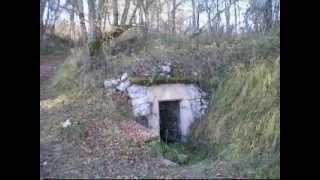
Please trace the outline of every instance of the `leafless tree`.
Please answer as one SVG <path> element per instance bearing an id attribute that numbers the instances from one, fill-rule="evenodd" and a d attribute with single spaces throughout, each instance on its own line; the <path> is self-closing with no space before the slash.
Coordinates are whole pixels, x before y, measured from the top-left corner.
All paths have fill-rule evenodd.
<path id="1" fill-rule="evenodd" d="M 81 0 L 75 0 L 77 1 L 76 6 L 77 11 L 79 16 L 80 21 L 81 33 L 82 41 L 81 39 L 82 44 L 85 44 L 86 43 L 88 38 L 87 36 L 87 32 L 85 22 L 84 12 L 83 1 Z"/>
<path id="2" fill-rule="evenodd" d="M 97 13 L 97 25 L 100 32 L 104 31 L 105 29 L 106 18 L 107 12 L 107 8 L 106 4 L 109 2 L 105 0 L 98 0 Z"/>
<path id="3" fill-rule="evenodd" d="M 55 27 L 56 21 L 57 21 L 59 16 L 60 0 L 48 0 L 47 6 L 44 7 L 47 7 L 47 11 L 45 24 L 42 27 L 43 29 L 42 33 L 47 32 L 47 29 L 49 29 L 49 33 L 53 35 L 55 31 Z M 44 12 L 44 9 L 43 10 Z"/>
<path id="4" fill-rule="evenodd" d="M 75 15 L 74 11 L 73 11 L 70 13 L 70 35 L 72 42 L 72 44 L 75 39 L 75 28 L 74 13 Z M 72 10 L 75 10 L 74 9 L 74 5 L 75 3 L 74 2 L 76 1 L 72 0 L 71 0 L 72 2 Z"/>
<path id="5" fill-rule="evenodd" d="M 237 3 L 234 3 L 234 26 L 235 34 L 237 34 L 237 26 L 238 22 L 237 15 L 237 10 L 238 6 Z"/>
<path id="6" fill-rule="evenodd" d="M 121 19 L 121 25 L 124 25 L 125 24 L 127 19 L 130 6 L 130 0 L 125 0 L 125 7 L 122 14 Z"/>
<path id="7" fill-rule="evenodd" d="M 89 37 L 90 41 L 95 41 L 99 35 L 97 34 L 99 34 L 99 30 L 97 24 L 96 12 L 96 8 L 95 3 L 96 5 L 96 0 L 89 0 L 87 1 L 88 5 L 88 8 L 89 12 L 88 10 L 89 16 L 88 14 L 89 20 Z"/>
<path id="8" fill-rule="evenodd" d="M 225 7 L 225 12 L 226 26 L 226 33 L 229 34 L 230 34 L 230 6 L 231 0 L 226 0 L 224 1 Z"/>
<path id="9" fill-rule="evenodd" d="M 162 12 L 162 5 L 160 0 L 159 1 L 155 1 L 157 2 L 156 14 L 157 28 L 158 33 L 160 30 L 160 15 Z"/>
<path id="10" fill-rule="evenodd" d="M 40 39 L 42 39 L 42 35 L 44 30 L 44 25 L 43 21 L 44 17 L 44 12 L 47 4 L 47 0 L 41 0 L 40 3 Z"/>
<path id="11" fill-rule="evenodd" d="M 176 23 L 175 19 L 176 15 L 176 0 L 172 0 L 172 32 L 170 33 L 174 34 L 175 33 Z"/>
<path id="12" fill-rule="evenodd" d="M 196 23 L 197 25 L 196 19 L 196 15 L 197 7 L 196 9 L 197 4 L 196 6 L 196 0 L 191 0 L 192 2 L 192 25 L 193 31 L 196 31 Z"/>
<path id="13" fill-rule="evenodd" d="M 267 30 L 271 28 L 272 28 L 273 23 L 272 21 L 273 13 L 272 9 L 273 5 L 272 4 L 272 0 L 266 0 L 264 7 L 263 15 L 265 27 L 265 30 Z"/>
<path id="14" fill-rule="evenodd" d="M 119 15 L 118 10 L 118 0 L 112 0 L 112 4 L 113 16 L 113 25 L 116 26 L 118 25 L 118 19 Z"/>
<path id="15" fill-rule="evenodd" d="M 129 24 L 132 24 L 136 19 L 136 13 L 138 9 L 140 9 L 141 0 L 137 0 L 136 4 L 130 19 L 129 22 Z"/>

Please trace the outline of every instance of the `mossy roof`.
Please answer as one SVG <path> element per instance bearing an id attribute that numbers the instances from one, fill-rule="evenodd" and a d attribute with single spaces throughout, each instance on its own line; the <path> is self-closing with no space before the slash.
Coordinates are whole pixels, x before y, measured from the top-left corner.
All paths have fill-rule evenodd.
<path id="1" fill-rule="evenodd" d="M 177 83 L 188 84 L 196 84 L 197 82 L 196 80 L 188 78 L 159 78 L 155 79 L 143 78 L 131 78 L 129 79 L 131 84 L 143 85 L 148 86 L 162 84 L 173 84 Z"/>

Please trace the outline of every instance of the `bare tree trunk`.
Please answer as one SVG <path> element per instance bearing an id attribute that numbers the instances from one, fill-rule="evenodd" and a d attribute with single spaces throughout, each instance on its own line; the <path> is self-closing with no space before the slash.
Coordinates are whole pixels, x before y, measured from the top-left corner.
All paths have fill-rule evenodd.
<path id="1" fill-rule="evenodd" d="M 47 0 L 41 0 L 40 3 L 40 40 L 42 40 L 42 35 L 44 31 L 43 32 L 44 28 L 44 25 L 43 20 L 45 8 L 46 8 Z"/>
<path id="2" fill-rule="evenodd" d="M 235 34 L 237 34 L 237 23 L 238 25 L 237 16 L 237 3 L 234 3 L 234 16 L 235 20 L 234 24 L 235 30 Z"/>
<path id="3" fill-rule="evenodd" d="M 170 23 L 171 20 L 170 15 L 171 17 L 170 12 L 170 4 L 169 0 L 167 0 L 167 26 L 168 24 L 167 30 L 169 34 L 171 30 L 170 29 L 171 21 Z"/>
<path id="4" fill-rule="evenodd" d="M 271 28 L 272 28 L 272 23 L 273 25 L 272 18 L 273 17 L 272 10 L 272 0 L 267 0 L 265 4 L 264 11 L 264 19 L 265 29 L 268 30 Z"/>
<path id="5" fill-rule="evenodd" d="M 130 6 L 130 0 L 125 0 L 125 7 L 122 14 L 121 21 L 121 25 L 124 25 L 125 24 L 127 19 L 128 13 Z"/>
<path id="6" fill-rule="evenodd" d="M 157 30 L 159 33 L 160 29 L 160 16 L 162 8 L 161 5 L 161 1 L 159 0 L 160 1 L 156 1 L 158 2 L 157 7 L 158 5 L 157 10 L 156 18 L 157 24 Z"/>
<path id="7" fill-rule="evenodd" d="M 75 40 L 75 23 L 74 19 L 75 11 L 75 0 L 70 0 L 71 10 L 69 13 L 70 17 L 70 32 L 71 46 L 75 45 L 73 44 Z"/>
<path id="8" fill-rule="evenodd" d="M 40 3 L 40 23 L 42 26 L 43 22 L 43 17 L 46 5 L 47 1 L 48 0 L 41 0 Z"/>
<path id="9" fill-rule="evenodd" d="M 144 12 L 146 13 L 144 13 L 145 17 L 145 19 L 144 17 L 145 21 L 144 25 L 147 31 L 148 31 L 150 23 L 149 11 L 148 7 L 147 9 L 146 7 Z"/>
<path id="10" fill-rule="evenodd" d="M 216 12 L 218 13 L 217 17 L 216 28 L 216 32 L 219 32 L 220 27 L 220 23 L 221 19 L 219 11 L 219 0 L 216 0 Z"/>
<path id="11" fill-rule="evenodd" d="M 148 0 L 146 0 L 144 5 L 143 1 L 142 4 L 142 6 L 144 14 L 144 25 L 146 29 L 148 29 L 149 23 L 149 4 Z"/>
<path id="12" fill-rule="evenodd" d="M 275 19 L 274 17 L 275 21 L 274 19 L 276 25 L 279 25 L 280 23 L 280 1 L 278 0 L 276 0 L 274 13 Z"/>
<path id="13" fill-rule="evenodd" d="M 207 14 L 208 18 L 208 23 L 207 21 L 208 25 L 208 32 L 211 32 L 211 14 L 209 13 Z"/>
<path id="14" fill-rule="evenodd" d="M 150 18 L 149 9 L 152 4 L 154 1 L 155 0 L 146 0 L 144 5 L 143 1 L 141 5 L 142 6 L 144 13 L 145 23 L 144 23 L 146 30 L 147 31 L 148 31 L 150 23 Z"/>
<path id="15" fill-rule="evenodd" d="M 143 3 L 142 1 L 139 7 L 139 24 L 142 25 L 144 24 L 143 15 Z"/>
<path id="16" fill-rule="evenodd" d="M 46 20 L 44 31 L 45 33 L 47 29 L 49 29 L 49 33 L 54 34 L 55 29 L 55 25 L 56 21 L 57 20 L 59 16 L 58 17 L 58 12 L 59 8 L 60 0 L 52 0 L 48 1 L 47 15 Z"/>
<path id="17" fill-rule="evenodd" d="M 81 0 L 77 0 L 77 11 L 79 12 L 79 16 L 81 29 L 81 36 L 82 45 L 86 44 L 88 38 L 87 37 L 87 32 L 85 23 L 84 10 L 83 5 L 83 1 Z"/>
<path id="18" fill-rule="evenodd" d="M 56 23 L 59 17 L 60 0 L 57 0 L 56 4 L 55 5 L 53 10 L 54 12 L 54 17 L 50 32 L 51 32 L 52 36 L 53 34 L 54 36 L 55 32 Z"/>
<path id="19" fill-rule="evenodd" d="M 112 4 L 113 14 L 113 25 L 118 26 L 118 19 L 119 15 L 118 10 L 118 0 L 112 0 Z"/>
<path id="20" fill-rule="evenodd" d="M 172 3 L 173 3 L 172 6 L 173 4 L 172 11 L 172 34 L 175 34 L 176 29 L 175 25 L 176 26 L 175 18 L 176 12 L 176 0 L 173 0 Z"/>
<path id="21" fill-rule="evenodd" d="M 140 2 L 142 1 L 138 0 L 137 1 L 137 3 L 133 12 L 129 21 L 129 25 L 130 23 L 131 25 L 136 18 L 136 12 L 138 9 L 140 5 Z"/>
<path id="22" fill-rule="evenodd" d="M 208 32 L 211 32 L 211 12 L 212 14 L 211 9 L 213 8 L 209 5 L 208 0 L 206 0 L 205 3 L 205 8 L 207 15 L 207 24 Z"/>
<path id="23" fill-rule="evenodd" d="M 229 36 L 230 32 L 230 8 L 229 3 L 230 5 L 230 0 L 226 0 L 225 3 L 225 10 L 226 8 L 225 12 L 226 24 L 226 32 Z"/>
<path id="24" fill-rule="evenodd" d="M 195 0 L 192 0 L 192 25 L 193 33 L 195 31 L 196 27 L 196 4 Z"/>
<path id="25" fill-rule="evenodd" d="M 103 15 L 103 21 L 102 25 L 103 23 L 102 30 L 104 31 L 106 27 L 107 18 L 108 14 L 106 11 Z"/>
<path id="26" fill-rule="evenodd" d="M 199 25 L 200 15 L 199 5 L 197 5 L 197 12 L 196 25 L 196 31 L 200 30 L 199 29 Z"/>
<path id="27" fill-rule="evenodd" d="M 105 3 L 107 2 L 104 0 L 98 0 L 97 13 L 97 25 L 99 32 L 105 31 L 104 30 L 104 25 L 103 23 L 105 22 L 104 19 L 106 12 Z"/>
<path id="28" fill-rule="evenodd" d="M 96 0 L 89 0 L 87 1 L 88 5 L 89 21 L 89 40 L 91 41 L 96 40 L 98 31 L 97 23 L 96 18 L 96 8 L 95 6 Z"/>
<path id="29" fill-rule="evenodd" d="M 48 25 L 49 27 L 50 17 L 50 12 L 52 4 L 52 2 L 50 1 L 48 1 L 48 6 L 47 10 L 45 23 L 43 27 L 43 33 L 46 33 L 47 29 Z"/>

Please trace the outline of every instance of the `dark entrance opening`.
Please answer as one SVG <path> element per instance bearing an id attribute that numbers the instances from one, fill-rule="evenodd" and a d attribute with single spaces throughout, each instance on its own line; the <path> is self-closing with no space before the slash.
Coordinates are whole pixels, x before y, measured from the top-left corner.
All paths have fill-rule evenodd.
<path id="1" fill-rule="evenodd" d="M 179 105 L 180 101 L 163 101 L 159 102 L 160 125 L 160 136 L 163 141 L 168 142 L 180 142 L 181 138 L 181 134 L 179 126 L 180 122 L 180 107 Z"/>

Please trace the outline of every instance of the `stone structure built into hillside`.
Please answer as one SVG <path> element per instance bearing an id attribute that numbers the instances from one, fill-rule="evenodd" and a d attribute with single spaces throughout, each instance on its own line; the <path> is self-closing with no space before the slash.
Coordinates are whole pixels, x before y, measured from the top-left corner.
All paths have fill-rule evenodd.
<path id="1" fill-rule="evenodd" d="M 187 137 L 189 133 L 190 127 L 195 120 L 201 117 L 207 105 L 203 98 L 203 94 L 199 88 L 192 84 L 161 84 L 149 86 L 133 85 L 128 88 L 128 94 L 131 99 L 132 106 L 135 117 L 143 116 L 147 118 L 149 128 L 155 131 L 161 135 L 161 131 L 168 129 L 168 132 L 164 132 L 163 135 L 166 134 L 170 135 L 168 138 L 176 141 L 180 141 L 185 142 Z M 170 101 L 173 105 L 167 110 L 165 104 L 169 105 Z M 174 121 L 170 123 L 165 121 Z M 167 125 L 166 127 L 162 127 L 162 125 Z"/>
<path id="2" fill-rule="evenodd" d="M 163 72 L 159 73 L 165 78 L 160 80 L 154 80 L 150 83 L 145 83 L 147 78 L 141 81 L 130 80 L 127 73 L 123 74 L 119 79 L 107 80 L 103 84 L 108 88 L 112 87 L 114 91 L 118 91 L 127 93 L 131 100 L 132 109 L 135 117 L 147 119 L 147 126 L 155 133 L 164 140 L 178 142 L 186 142 L 190 132 L 190 128 L 194 121 L 201 118 L 207 107 L 207 102 L 204 98 L 206 94 L 196 85 L 189 81 L 175 79 L 170 81 L 170 75 L 169 77 L 170 67 L 165 67 Z M 142 82 L 144 83 L 137 83 Z"/>

